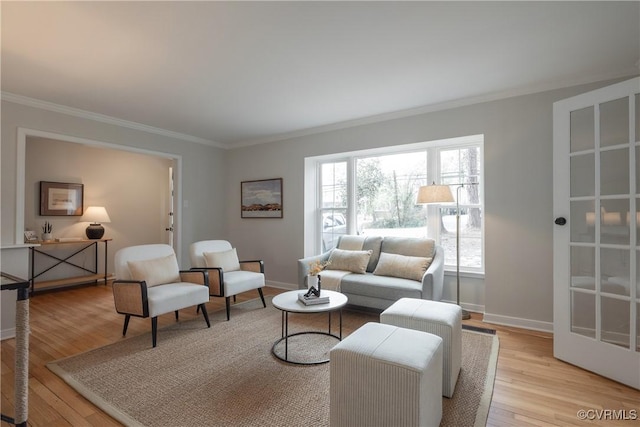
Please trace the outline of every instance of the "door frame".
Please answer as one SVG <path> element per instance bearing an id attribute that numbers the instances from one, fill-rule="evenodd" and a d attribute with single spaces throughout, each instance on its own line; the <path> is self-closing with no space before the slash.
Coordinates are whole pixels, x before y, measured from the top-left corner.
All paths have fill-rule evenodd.
<path id="1" fill-rule="evenodd" d="M 571 313 L 570 309 L 571 297 L 570 274 L 570 225 L 554 225 L 553 242 L 554 265 L 553 269 L 554 287 L 554 357 L 636 388 L 640 388 L 640 368 L 635 374 L 620 368 L 632 365 L 640 360 L 640 352 L 636 351 L 638 333 L 635 322 L 631 322 L 640 313 L 636 313 L 638 297 L 635 286 L 630 286 L 631 311 L 630 315 L 630 350 L 600 341 L 602 351 L 593 352 L 594 339 L 571 332 Z M 570 204 L 568 187 L 563 191 L 558 190 L 560 183 L 570 183 L 570 123 L 568 118 L 557 120 L 560 115 L 586 107 L 629 96 L 629 92 L 636 91 L 640 85 L 640 76 L 632 79 L 556 102 L 553 106 L 553 163 L 554 167 L 553 218 L 563 217 L 570 220 Z M 630 147 L 630 178 L 633 171 L 631 162 L 635 162 L 636 143 L 639 136 L 635 134 L 635 128 L 631 119 L 629 138 L 634 140 Z M 630 246 L 630 280 L 636 275 L 636 243 Z M 630 194 L 637 194 L 635 179 L 630 179 Z M 636 228 L 630 227 L 630 242 L 636 242 Z M 635 104 L 632 99 L 629 110 L 630 119 L 635 113 Z M 600 326 L 600 313 L 596 312 L 596 331 Z M 596 261 L 596 283 L 599 278 L 599 267 Z M 599 124 L 595 124 L 595 130 L 599 129 Z M 633 201 L 637 197 L 629 197 Z M 559 141 L 567 142 L 562 145 Z"/>
<path id="2" fill-rule="evenodd" d="M 177 259 L 181 261 L 182 244 L 181 240 L 182 198 L 182 156 L 158 151 L 144 149 L 101 141 L 27 128 L 19 127 L 17 131 L 16 188 L 16 215 L 15 244 L 22 244 L 24 237 L 25 191 L 26 169 L 26 145 L 28 137 L 38 137 L 80 144 L 90 146 L 123 151 L 169 159 L 174 162 L 174 239 L 176 246 L 175 250 Z"/>

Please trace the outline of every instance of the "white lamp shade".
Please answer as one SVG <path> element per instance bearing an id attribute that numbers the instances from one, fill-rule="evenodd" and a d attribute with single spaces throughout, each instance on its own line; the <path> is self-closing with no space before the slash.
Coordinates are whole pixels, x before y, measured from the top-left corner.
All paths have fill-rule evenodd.
<path id="1" fill-rule="evenodd" d="M 441 203 L 446 203 L 455 201 L 449 186 L 447 185 L 434 185 L 421 186 L 418 193 L 417 202 L 418 204 Z"/>
<path id="2" fill-rule="evenodd" d="M 87 208 L 83 216 L 83 221 L 87 222 L 96 223 L 109 223 L 111 222 L 108 214 L 105 208 L 96 206 L 92 206 Z"/>

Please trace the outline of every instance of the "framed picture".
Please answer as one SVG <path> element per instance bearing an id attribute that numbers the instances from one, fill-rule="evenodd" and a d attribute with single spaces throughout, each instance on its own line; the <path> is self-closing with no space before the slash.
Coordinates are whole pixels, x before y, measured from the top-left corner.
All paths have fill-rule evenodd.
<path id="1" fill-rule="evenodd" d="M 40 210 L 39 214 L 42 216 L 83 216 L 83 184 L 67 183 L 40 181 Z"/>
<path id="2" fill-rule="evenodd" d="M 25 230 L 24 234 L 25 242 L 25 243 L 32 242 L 36 242 L 38 239 L 38 237 L 36 232 L 32 230 Z"/>
<path id="3" fill-rule="evenodd" d="M 241 182 L 241 218 L 283 218 L 282 178 L 275 179 L 271 179 L 252 181 L 245 181 Z"/>

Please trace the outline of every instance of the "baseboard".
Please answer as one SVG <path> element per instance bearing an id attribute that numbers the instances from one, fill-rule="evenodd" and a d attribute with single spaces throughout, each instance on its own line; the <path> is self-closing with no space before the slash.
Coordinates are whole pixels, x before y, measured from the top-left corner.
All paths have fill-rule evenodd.
<path id="1" fill-rule="evenodd" d="M 10 329 L 6 329 L 0 330 L 0 340 L 3 340 L 13 338 L 16 336 L 16 329 L 14 328 L 8 328 Z"/>
<path id="2" fill-rule="evenodd" d="M 498 324 L 500 325 L 516 327 L 526 329 L 538 331 L 553 333 L 553 323 L 534 320 L 494 314 L 488 313 L 484 313 L 483 322 Z"/>
<path id="3" fill-rule="evenodd" d="M 297 285 L 283 282 L 272 281 L 268 280 L 267 282 L 266 280 L 266 285 L 272 287 L 280 289 L 291 290 L 296 290 L 298 289 Z"/>
<path id="4" fill-rule="evenodd" d="M 476 304 L 462 303 L 461 306 L 464 310 L 471 312 L 478 313 L 484 313 L 484 306 L 482 305 Z M 457 302 L 455 301 L 443 300 L 440 301 L 453 304 L 457 304 Z"/>

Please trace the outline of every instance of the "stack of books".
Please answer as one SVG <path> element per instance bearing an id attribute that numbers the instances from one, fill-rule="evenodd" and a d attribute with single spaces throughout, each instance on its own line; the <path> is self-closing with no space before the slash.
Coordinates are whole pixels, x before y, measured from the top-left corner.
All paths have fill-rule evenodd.
<path id="1" fill-rule="evenodd" d="M 298 299 L 303 303 L 306 305 L 311 305 L 329 303 L 330 300 L 328 296 L 316 296 L 315 295 L 305 296 L 305 293 L 299 293 L 298 295 Z"/>

